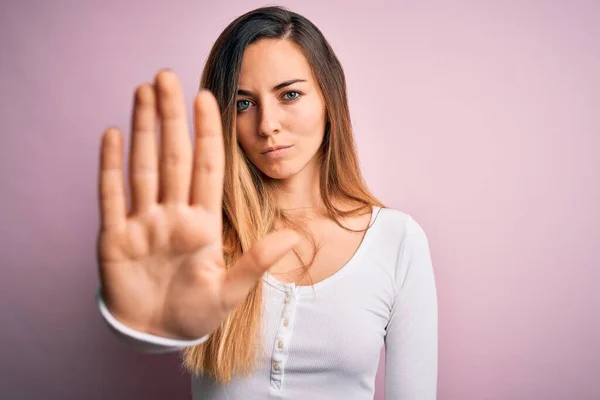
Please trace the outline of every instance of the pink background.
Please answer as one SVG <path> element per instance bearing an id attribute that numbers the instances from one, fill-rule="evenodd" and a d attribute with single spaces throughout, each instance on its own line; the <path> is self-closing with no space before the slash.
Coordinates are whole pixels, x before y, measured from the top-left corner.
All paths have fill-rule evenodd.
<path id="1" fill-rule="evenodd" d="M 439 400 L 514 399 L 600 399 L 600 306 L 600 248 L 598 229 L 600 221 L 600 4 L 595 1 L 566 1 L 349 2 L 339 1 L 281 2 L 314 21 L 331 42 L 347 72 L 351 108 L 363 171 L 372 190 L 388 205 L 412 214 L 424 227 L 430 239 L 438 286 L 440 321 Z M 0 397 L 27 399 L 189 399 L 189 379 L 180 368 L 176 355 L 150 356 L 127 350 L 110 336 L 93 302 L 97 281 L 94 246 L 97 227 L 96 179 L 100 133 L 111 123 L 127 129 L 133 88 L 163 67 L 172 67 L 183 81 L 190 106 L 208 50 L 222 29 L 237 15 L 266 3 L 242 0 L 225 2 L 191 1 L 154 2 L 142 1 L 38 1 L 2 2 L 0 14 L 1 71 L 0 213 L 1 311 Z M 382 370 L 379 371 L 376 398 L 382 399 Z"/>

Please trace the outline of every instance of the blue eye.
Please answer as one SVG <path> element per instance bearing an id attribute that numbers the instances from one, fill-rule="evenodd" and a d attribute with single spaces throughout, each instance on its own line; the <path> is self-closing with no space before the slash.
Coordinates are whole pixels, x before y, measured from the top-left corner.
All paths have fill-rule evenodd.
<path id="1" fill-rule="evenodd" d="M 300 93 L 296 91 L 289 91 L 284 94 L 284 98 L 287 100 L 295 100 L 300 97 Z"/>
<path id="2" fill-rule="evenodd" d="M 241 101 L 237 101 L 237 110 L 239 111 L 243 111 L 250 107 L 252 103 L 248 100 L 239 100 Z"/>

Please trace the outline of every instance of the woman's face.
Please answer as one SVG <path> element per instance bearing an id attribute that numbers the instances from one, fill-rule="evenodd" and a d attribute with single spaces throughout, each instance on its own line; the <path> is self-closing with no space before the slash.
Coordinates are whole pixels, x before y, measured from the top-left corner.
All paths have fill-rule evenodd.
<path id="1" fill-rule="evenodd" d="M 243 56 L 236 104 L 237 108 L 236 129 L 238 141 L 252 163 L 266 175 L 274 179 L 287 179 L 306 169 L 318 168 L 318 150 L 323 140 L 325 125 L 325 106 L 324 99 L 307 60 L 299 47 L 290 41 L 277 39 L 262 39 L 247 47 Z M 287 147 L 277 151 L 267 151 L 280 146 Z"/>

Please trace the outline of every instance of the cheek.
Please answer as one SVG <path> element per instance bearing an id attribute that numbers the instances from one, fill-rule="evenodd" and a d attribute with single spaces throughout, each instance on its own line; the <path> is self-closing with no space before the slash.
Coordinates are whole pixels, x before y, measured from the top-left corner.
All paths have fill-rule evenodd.
<path id="1" fill-rule="evenodd" d="M 253 146 L 253 142 L 255 139 L 252 132 L 249 128 L 248 121 L 241 121 L 236 123 L 234 130 L 237 136 L 237 141 L 242 148 L 246 153 Z"/>
<path id="2" fill-rule="evenodd" d="M 307 101 L 303 107 L 299 107 L 294 116 L 295 131 L 304 137 L 318 139 L 322 137 L 324 133 L 325 119 L 324 108 L 321 103 Z"/>

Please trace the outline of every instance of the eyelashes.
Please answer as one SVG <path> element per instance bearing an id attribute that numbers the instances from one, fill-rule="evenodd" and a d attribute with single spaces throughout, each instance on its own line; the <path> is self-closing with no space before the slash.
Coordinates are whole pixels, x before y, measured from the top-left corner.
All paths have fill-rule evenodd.
<path id="1" fill-rule="evenodd" d="M 300 93 L 296 91 L 288 91 L 283 94 L 283 98 L 284 97 L 291 94 L 295 94 L 297 95 L 291 98 L 287 98 L 286 100 L 288 100 L 292 101 L 300 97 Z"/>
<path id="2" fill-rule="evenodd" d="M 249 108 L 251 104 L 251 101 L 249 100 L 238 100 L 236 104 L 237 110 L 238 112 L 242 112 Z"/>
<path id="3" fill-rule="evenodd" d="M 284 92 L 282 96 L 281 95 L 283 101 L 288 103 L 295 102 L 303 96 L 303 93 L 295 90 L 291 90 L 293 91 L 288 91 Z M 251 106 L 255 106 L 254 102 L 248 99 L 244 99 L 236 101 L 236 107 L 238 112 L 243 112 L 250 108 Z"/>

